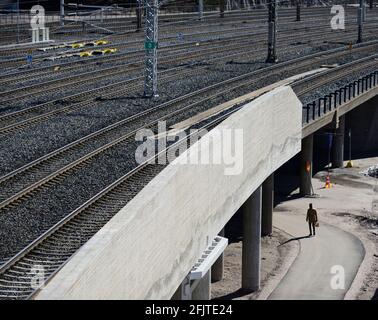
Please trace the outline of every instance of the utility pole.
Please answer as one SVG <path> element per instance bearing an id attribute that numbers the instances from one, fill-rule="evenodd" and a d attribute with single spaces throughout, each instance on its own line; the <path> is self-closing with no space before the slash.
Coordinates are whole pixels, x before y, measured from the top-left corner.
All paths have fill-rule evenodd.
<path id="1" fill-rule="evenodd" d="M 330 169 L 331 157 L 331 153 L 333 141 L 333 133 L 326 133 L 328 145 L 328 156 L 327 169 L 327 173 L 329 177 Z"/>
<path id="2" fill-rule="evenodd" d="M 203 18 L 203 8 L 204 10 L 203 4 L 203 0 L 199 0 L 198 4 L 198 8 L 199 18 L 201 21 Z"/>
<path id="3" fill-rule="evenodd" d="M 351 138 L 352 140 L 351 128 L 349 128 L 348 136 L 349 144 L 349 160 L 346 167 L 349 168 L 353 167 L 352 158 L 352 143 Z"/>
<path id="4" fill-rule="evenodd" d="M 301 0 L 297 0 L 296 5 L 296 21 L 301 21 Z"/>
<path id="5" fill-rule="evenodd" d="M 225 4 L 225 0 L 219 0 L 220 12 L 220 17 L 223 18 L 224 18 Z"/>
<path id="6" fill-rule="evenodd" d="M 60 22 L 61 26 L 64 26 L 64 17 L 65 13 L 64 10 L 64 0 L 60 0 Z"/>
<path id="7" fill-rule="evenodd" d="M 363 40 L 363 20 L 364 0 L 360 0 L 360 4 L 358 10 L 358 36 L 357 43 L 361 43 Z"/>
<path id="8" fill-rule="evenodd" d="M 158 0 L 145 0 L 146 10 L 146 16 L 145 49 L 146 56 L 145 77 L 145 82 L 144 95 L 147 97 L 154 97 L 158 96 L 157 91 L 157 59 L 158 37 Z"/>
<path id="9" fill-rule="evenodd" d="M 20 42 L 20 0 L 17 0 L 17 44 L 21 43 Z"/>
<path id="10" fill-rule="evenodd" d="M 270 0 L 269 5 L 269 15 L 268 26 L 269 30 L 268 39 L 268 56 L 266 62 L 271 63 L 276 63 L 277 61 L 276 48 L 276 39 L 277 31 L 276 27 L 277 19 L 277 0 Z"/>
<path id="11" fill-rule="evenodd" d="M 142 10 L 141 1 L 143 0 L 137 0 L 136 14 L 137 22 L 137 26 L 136 31 L 140 31 L 142 28 Z"/>

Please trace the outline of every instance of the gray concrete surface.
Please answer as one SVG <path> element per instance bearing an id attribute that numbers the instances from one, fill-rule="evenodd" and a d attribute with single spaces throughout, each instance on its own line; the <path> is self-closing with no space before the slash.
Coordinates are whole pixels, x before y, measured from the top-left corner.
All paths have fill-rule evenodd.
<path id="1" fill-rule="evenodd" d="M 262 200 L 262 187 L 260 186 L 248 199 L 242 206 L 243 218 L 243 235 L 242 258 L 242 289 L 249 291 L 257 291 L 260 287 L 261 252 L 261 222 Z"/>
<path id="2" fill-rule="evenodd" d="M 199 280 L 197 285 L 195 288 L 192 293 L 192 300 L 210 300 L 211 298 L 211 270 L 209 270 L 203 278 Z"/>
<path id="3" fill-rule="evenodd" d="M 335 131 L 333 138 L 332 147 L 332 167 L 335 168 L 341 168 L 343 167 L 344 159 L 344 151 L 345 129 L 345 115 L 344 115 L 339 118 L 338 128 Z"/>
<path id="4" fill-rule="evenodd" d="M 353 235 L 338 228 L 324 223 L 320 219 L 320 226 L 315 237 L 307 237 L 309 233 L 307 224 L 305 221 L 305 213 L 301 214 L 275 213 L 275 226 L 287 232 L 293 236 L 293 241 L 300 241 L 300 250 L 298 255 L 288 272 L 277 287 L 268 298 L 270 299 L 307 300 L 338 300 L 343 299 L 357 273 L 359 267 L 363 260 L 365 252 L 364 248 L 360 240 Z M 342 266 L 345 271 L 345 284 L 344 289 L 333 289 L 331 285 L 332 278 L 337 274 L 331 272 L 332 266 Z"/>
<path id="5" fill-rule="evenodd" d="M 71 258 L 38 295 L 36 299 L 170 299 L 178 287 L 212 239 L 216 236 L 236 211 L 263 182 L 267 177 L 300 151 L 302 112 L 302 105 L 290 87 L 282 87 L 271 91 L 249 103 L 218 126 L 216 130 L 211 131 L 167 167 L 156 177 Z M 237 154 L 238 163 L 242 163 L 241 172 L 230 174 L 230 164 L 205 164 L 201 165 L 185 164 L 185 159 L 207 157 L 215 153 L 221 154 L 222 146 L 216 138 L 220 130 L 243 130 L 242 154 Z"/>

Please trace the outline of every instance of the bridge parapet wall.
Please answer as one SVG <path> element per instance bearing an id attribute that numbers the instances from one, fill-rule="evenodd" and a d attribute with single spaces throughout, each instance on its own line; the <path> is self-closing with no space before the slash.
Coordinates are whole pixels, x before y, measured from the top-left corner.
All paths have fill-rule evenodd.
<path id="1" fill-rule="evenodd" d="M 302 105 L 291 88 L 284 86 L 276 89 L 250 102 L 211 131 L 161 172 L 132 200 L 74 255 L 38 295 L 36 299 L 170 299 L 179 285 L 207 246 L 244 202 L 262 183 L 269 175 L 300 151 L 302 134 Z M 243 130 L 243 153 L 238 160 L 243 162 L 242 170 L 237 174 L 224 175 L 227 169 L 226 164 L 208 165 L 178 164 L 187 153 L 202 155 L 207 152 L 213 154 L 221 148 L 214 138 L 216 131 L 225 129 Z"/>

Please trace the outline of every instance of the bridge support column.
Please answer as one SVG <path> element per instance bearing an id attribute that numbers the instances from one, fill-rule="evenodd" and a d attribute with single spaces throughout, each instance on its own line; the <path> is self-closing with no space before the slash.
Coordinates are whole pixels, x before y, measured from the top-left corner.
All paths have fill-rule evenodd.
<path id="1" fill-rule="evenodd" d="M 65 5 L 64 0 L 60 0 L 60 25 L 63 26 L 64 26 L 65 10 Z"/>
<path id="2" fill-rule="evenodd" d="M 203 278 L 199 279 L 197 284 L 192 293 L 192 300 L 210 300 L 211 298 L 211 269 L 210 269 Z"/>
<path id="3" fill-rule="evenodd" d="M 223 18 L 224 18 L 225 4 L 225 0 L 219 0 L 220 13 L 220 17 Z"/>
<path id="4" fill-rule="evenodd" d="M 211 269 L 211 281 L 214 282 L 220 281 L 223 279 L 224 267 L 224 253 L 222 253 L 213 265 Z M 219 234 L 219 236 L 221 236 L 223 237 L 225 233 L 223 228 Z"/>
<path id="5" fill-rule="evenodd" d="M 266 236 L 272 234 L 273 211 L 274 197 L 274 174 L 271 174 L 264 182 L 262 185 L 262 212 L 261 235 Z"/>
<path id="6" fill-rule="evenodd" d="M 199 19 L 202 20 L 203 18 L 203 13 L 204 7 L 203 0 L 199 0 L 198 3 L 198 11 Z"/>
<path id="7" fill-rule="evenodd" d="M 191 283 L 190 278 L 188 275 L 178 287 L 176 291 L 172 297 L 171 300 L 190 300 L 192 295 L 191 287 Z"/>
<path id="8" fill-rule="evenodd" d="M 344 147 L 345 125 L 345 116 L 340 116 L 338 124 L 338 128 L 336 129 L 333 141 L 332 152 L 332 167 L 337 168 L 342 168 L 344 163 Z"/>
<path id="9" fill-rule="evenodd" d="M 300 194 L 304 196 L 312 195 L 312 185 L 311 181 L 312 177 L 312 173 L 313 151 L 313 136 L 312 134 L 301 140 L 303 141 L 301 143 L 300 167 Z"/>
<path id="10" fill-rule="evenodd" d="M 242 256 L 242 289 L 249 291 L 255 291 L 259 289 L 260 285 L 261 248 L 261 221 L 262 187 L 260 186 L 247 200 L 242 206 L 243 222 L 243 233 Z"/>
<path id="11" fill-rule="evenodd" d="M 142 0 L 138 0 L 137 3 L 136 12 L 137 24 L 136 31 L 141 31 L 142 27 Z"/>

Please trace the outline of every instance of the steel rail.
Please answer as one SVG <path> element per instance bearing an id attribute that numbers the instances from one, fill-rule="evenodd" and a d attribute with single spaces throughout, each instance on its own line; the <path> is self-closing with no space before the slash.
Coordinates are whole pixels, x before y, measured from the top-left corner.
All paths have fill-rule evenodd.
<path id="1" fill-rule="evenodd" d="M 152 168 L 147 164 L 151 161 L 147 161 L 142 165 L 137 167 L 112 184 L 63 219 L 20 252 L 0 267 L 0 297 L 5 298 L 31 298 L 40 288 L 30 288 L 30 276 L 27 282 L 26 279 L 28 273 L 25 272 L 33 269 L 41 256 L 41 253 L 45 252 L 44 259 L 55 253 L 59 254 L 53 258 L 54 261 L 43 261 L 47 266 L 47 282 L 62 268 L 69 258 L 73 254 L 103 225 L 120 209 L 120 205 L 119 200 L 123 201 L 122 207 L 136 194 L 135 190 L 128 196 L 121 187 L 122 183 L 126 183 L 139 172 L 143 180 L 140 190 L 146 183 L 146 176 L 143 171 L 147 171 L 147 180 L 151 178 L 163 168 L 160 168 L 154 172 L 148 172 L 147 168 Z M 117 206 L 113 207 L 113 212 L 109 212 L 104 213 L 103 205 L 105 202 L 108 211 L 111 199 L 117 199 Z M 23 281 L 13 281 L 8 279 L 20 279 L 15 277 L 14 273 L 23 274 Z M 218 123 L 230 115 L 228 114 L 220 116 L 223 118 L 214 120 L 213 124 Z M 79 232 L 83 231 L 79 237 L 72 234 L 75 230 Z M 91 223 L 85 226 L 86 218 L 90 219 Z M 67 250 L 67 239 L 71 240 L 69 244 L 70 248 Z M 103 212 L 103 216 L 98 216 L 99 212 Z M 92 219 L 95 214 L 98 220 Z M 111 197 L 105 198 L 112 192 Z M 56 250 L 60 247 L 65 250 Z M 66 232 L 63 228 L 67 225 Z M 81 215 L 81 224 L 79 215 Z M 102 222 L 97 225 L 98 221 Z M 96 209 L 95 205 L 99 205 Z M 92 221 L 96 221 L 95 225 Z"/>
<path id="2" fill-rule="evenodd" d="M 239 28 L 227 30 L 222 30 L 206 31 L 190 34 L 185 34 L 185 38 L 196 37 L 203 35 L 208 35 L 220 33 L 223 38 L 231 38 L 235 37 L 235 32 L 240 29 L 241 30 L 248 30 L 253 29 L 257 26 L 253 26 L 249 27 Z M 113 43 L 99 46 L 97 47 L 103 49 L 116 47 L 120 49 L 128 48 L 134 45 L 141 45 L 141 39 L 131 41 L 119 43 Z M 6 67 L 7 66 L 18 65 L 19 63 L 24 64 L 24 57 L 12 59 L 0 60 L 0 66 Z M 315 28 L 318 30 L 322 29 L 327 30 L 331 33 L 333 30 L 329 31 L 329 27 L 322 25 L 312 25 L 306 26 L 305 24 L 304 28 Z M 49 54 L 41 54 L 34 58 L 34 62 L 42 61 L 44 59 L 50 56 Z M 178 35 L 173 35 L 159 39 L 163 44 L 163 40 L 176 40 Z M 291 32 L 298 31 L 303 29 L 303 26 L 291 29 L 282 29 L 279 31 L 284 32 L 284 31 Z M 366 31 L 371 29 L 375 30 L 377 24 L 371 23 L 365 25 L 365 29 Z M 266 33 L 263 31 L 252 34 L 256 37 L 266 38 Z M 83 49 L 76 49 L 78 50 L 62 51 L 62 53 L 77 53 L 83 51 Z M 243 37 L 251 37 L 251 32 L 246 32 Z M 354 27 L 353 23 L 351 23 L 350 27 Z M 225 34 L 230 34 L 230 36 L 225 36 Z M 26 49 L 23 53 L 27 52 Z"/>
<path id="3" fill-rule="evenodd" d="M 82 104 L 95 100 L 98 95 L 105 91 L 110 91 L 119 90 L 118 86 L 130 83 L 131 80 L 127 80 L 101 87 L 55 100 L 35 106 L 29 107 L 19 111 L 13 112 L 0 116 L 0 124 L 3 128 L 0 128 L 0 134 L 5 134 L 49 118 L 54 115 L 74 110 L 82 106 Z M 80 102 L 83 103 L 56 110 L 56 104 L 71 100 L 76 101 L 81 98 L 84 98 L 89 97 L 88 102 Z M 13 122 L 23 116 L 35 112 L 45 109 L 50 109 L 48 108 L 54 105 L 54 110 L 25 120 L 22 120 L 14 124 Z M 212 62 L 235 56 L 242 55 L 244 52 L 238 52 L 230 55 L 211 59 Z M 375 41 L 365 43 L 367 46 L 374 45 Z M 265 54 L 264 49 L 257 51 Z M 206 60 L 196 63 L 199 64 L 205 62 Z M 90 97 L 94 93 L 96 97 Z M 197 69 L 203 69 L 207 66 L 202 67 Z M 142 79 L 140 78 L 134 78 L 133 80 Z M 178 70 L 177 67 L 171 70 Z M 185 66 L 181 68 L 185 70 Z M 169 69 L 162 72 L 167 72 Z M 19 101 L 20 97 L 16 100 Z"/>
<path id="4" fill-rule="evenodd" d="M 32 287 L 32 280 L 34 276 L 31 271 L 36 269 L 46 271 L 45 283 L 62 268 L 70 257 L 125 205 L 157 174 L 166 166 L 162 165 L 151 166 L 151 162 L 168 153 L 171 148 L 187 142 L 192 135 L 199 135 L 204 130 L 208 130 L 215 126 L 238 109 L 219 115 L 214 119 L 204 125 L 195 133 L 190 134 L 133 169 L 107 187 L 61 220 L 0 267 L 0 299 L 30 299 L 41 287 Z M 111 209 L 108 201 L 113 201 Z M 133 187 L 128 189 L 128 182 Z M 38 261 L 43 256 L 44 261 Z M 104 207 L 104 202 L 108 204 Z"/>
<path id="5" fill-rule="evenodd" d="M 299 97 L 302 97 L 309 93 L 318 89 L 322 86 L 329 83 L 334 82 L 345 77 L 346 76 L 358 71 L 378 65 L 378 53 L 370 56 L 366 57 L 347 63 L 341 65 L 334 68 L 331 68 L 322 72 L 305 78 L 300 80 L 293 85 L 295 91 Z"/>
<path id="6" fill-rule="evenodd" d="M 165 111 L 169 108 L 189 99 L 207 93 L 211 90 L 222 88 L 226 88 L 221 91 L 204 98 L 198 101 L 172 111 L 168 116 L 180 113 L 186 110 L 191 110 L 196 106 L 204 102 L 212 100 L 226 92 L 231 92 L 246 86 L 250 86 L 257 83 L 262 77 L 265 78 L 264 70 L 259 70 L 246 75 L 230 79 L 196 91 L 178 98 L 172 100 L 127 118 L 119 122 L 80 139 L 24 166 L 0 178 L 0 184 L 4 183 L 12 178 L 27 173 L 35 178 L 41 177 L 38 172 L 30 173 L 30 170 L 38 170 L 45 174 L 47 170 L 40 167 L 43 163 L 46 167 L 46 161 L 56 160 L 58 156 L 63 157 L 65 152 L 82 146 L 85 142 L 97 140 L 103 135 L 124 126 L 129 123 L 142 119 L 155 112 Z M 68 165 L 50 174 L 35 182 L 8 198 L 4 199 L 4 196 L 0 197 L 3 200 L 0 204 L 0 209 L 16 204 L 19 200 L 30 196 L 31 193 L 46 185 L 50 186 L 52 180 L 56 180 L 62 177 L 70 170 L 74 168 L 78 168 L 86 163 L 86 161 L 133 136 L 137 132 L 133 131 L 111 142 L 72 162 Z M 294 69 L 301 68 L 307 65 L 310 65 L 314 62 L 306 59 L 304 64 L 298 61 L 290 66 Z M 344 68 L 350 68 L 351 65 L 359 65 L 369 59 L 368 57 L 356 61 Z M 276 72 L 280 73 L 282 69 L 275 67 Z M 235 84 L 239 81 L 243 81 L 248 80 L 239 84 Z M 160 120 L 158 113 L 155 117 Z M 329 60 L 329 57 L 324 58 Z"/>
<path id="7" fill-rule="evenodd" d="M 219 23 L 215 24 L 210 20 L 206 20 L 207 23 L 199 25 L 198 24 L 197 16 L 195 20 L 187 19 L 178 22 L 186 25 L 182 28 L 192 30 L 190 29 L 202 28 L 208 26 L 213 26 L 229 24 L 235 24 L 235 18 L 241 17 L 252 18 L 258 18 L 250 21 L 254 22 L 258 22 L 265 18 L 265 13 L 262 13 L 258 17 L 254 17 L 254 14 L 250 15 L 232 16 L 227 17 L 221 20 L 217 16 L 215 21 Z M 117 33 L 109 36 L 102 37 L 101 39 L 115 39 L 119 37 L 123 37 L 126 35 L 135 34 L 134 30 L 125 32 L 121 33 Z M 10 49 L 0 50 L 0 55 L 3 55 L 3 52 L 19 52 L 26 53 L 28 49 Z M 304 16 L 311 15 L 311 17 L 315 17 L 314 20 L 319 16 L 324 16 L 324 12 L 319 12 L 314 15 L 314 12 L 304 13 Z M 161 25 L 162 30 L 164 31 L 164 28 L 171 28 L 173 24 L 167 24 L 163 22 Z M 282 14 L 281 17 L 283 19 L 292 17 L 292 13 L 290 11 L 288 15 Z M 120 27 L 123 31 L 125 28 L 125 24 L 122 22 L 120 22 Z M 193 24 L 188 27 L 188 23 L 192 22 Z M 163 17 L 161 21 L 165 21 L 166 17 Z M 86 41 L 91 41 L 90 37 Z M 69 35 L 68 31 L 67 33 L 63 35 Z M 176 25 L 176 27 L 180 27 L 180 25 Z M 71 27 L 77 28 L 75 25 Z M 66 28 L 71 26 L 65 26 Z"/>

